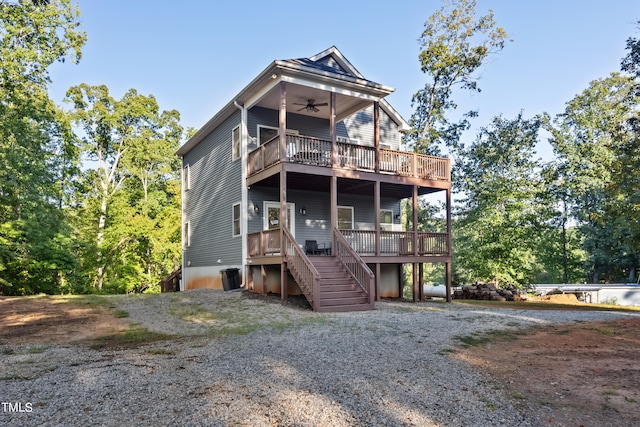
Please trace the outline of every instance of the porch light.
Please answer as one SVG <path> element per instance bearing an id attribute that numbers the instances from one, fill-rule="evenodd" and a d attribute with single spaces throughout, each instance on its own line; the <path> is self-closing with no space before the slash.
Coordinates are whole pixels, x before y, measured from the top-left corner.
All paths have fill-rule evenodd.
<path id="1" fill-rule="evenodd" d="M 259 207 L 256 205 L 254 205 L 253 209 L 255 214 L 259 214 Z"/>
<path id="2" fill-rule="evenodd" d="M 307 208 L 303 207 L 299 209 L 299 213 L 304 216 L 306 215 L 306 209 Z"/>
<path id="3" fill-rule="evenodd" d="M 396 214 L 395 217 L 396 220 L 400 220 L 401 219 L 401 215 L 400 214 Z"/>

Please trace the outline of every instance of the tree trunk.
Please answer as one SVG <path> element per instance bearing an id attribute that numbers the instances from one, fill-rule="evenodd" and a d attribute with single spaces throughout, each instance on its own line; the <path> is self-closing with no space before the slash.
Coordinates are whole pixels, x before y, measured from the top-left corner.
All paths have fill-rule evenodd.
<path id="1" fill-rule="evenodd" d="M 104 272 L 102 247 L 103 243 L 107 212 L 107 202 L 108 196 L 107 194 L 103 194 L 100 211 L 97 238 L 96 242 L 97 248 L 97 270 L 96 287 L 100 290 L 102 290 L 104 279 Z"/>

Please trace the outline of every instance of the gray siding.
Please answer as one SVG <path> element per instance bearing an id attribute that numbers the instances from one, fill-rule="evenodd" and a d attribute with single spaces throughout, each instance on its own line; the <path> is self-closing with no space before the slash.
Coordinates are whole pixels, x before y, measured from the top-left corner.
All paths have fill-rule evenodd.
<path id="1" fill-rule="evenodd" d="M 344 131 L 350 139 L 358 139 L 361 145 L 373 146 L 374 142 L 373 106 L 369 107 L 354 114 L 343 121 L 344 127 Z M 381 144 L 389 145 L 391 149 L 399 150 L 401 136 L 397 125 L 388 115 L 384 110 L 380 109 L 380 140 Z"/>
<path id="2" fill-rule="evenodd" d="M 232 161 L 231 133 L 233 128 L 240 124 L 240 112 L 238 111 L 212 132 L 183 158 L 183 166 L 190 165 L 191 188 L 185 192 L 185 201 L 183 221 L 189 222 L 191 238 L 190 246 L 185 249 L 185 262 L 193 267 L 217 265 L 218 258 L 225 265 L 242 263 L 242 236 L 232 237 L 232 207 L 234 203 L 241 202 L 241 160 Z"/>
<path id="3" fill-rule="evenodd" d="M 374 146 L 373 105 L 336 124 L 336 132 L 337 136 L 356 139 L 363 145 Z M 330 139 L 330 129 L 328 120 L 292 113 L 287 113 L 287 129 L 296 130 L 302 135 L 328 140 Z M 255 106 L 248 112 L 248 129 L 250 137 L 257 138 L 257 126 L 262 125 L 274 127 L 278 127 L 278 111 Z M 396 123 L 381 108 L 380 113 L 380 132 L 381 144 L 389 145 L 393 149 L 399 149 L 401 136 Z M 249 149 L 256 148 L 253 144 Z"/>
<path id="4" fill-rule="evenodd" d="M 330 198 L 329 193 L 304 191 L 287 190 L 288 203 L 295 203 L 295 235 L 297 243 L 304 244 L 304 240 L 316 240 L 320 243 L 327 243 L 331 241 L 330 207 Z M 373 196 L 349 195 L 338 195 L 338 206 L 354 206 L 354 220 L 356 229 L 373 230 L 375 222 L 375 215 L 373 207 Z M 277 202 L 279 198 L 278 189 L 274 188 L 252 187 L 249 193 L 249 210 L 248 233 L 257 232 L 263 229 L 263 201 L 269 201 Z M 393 210 L 394 215 L 400 213 L 400 201 L 392 199 L 381 199 L 381 209 Z M 256 204 L 259 208 L 259 213 L 255 214 L 251 208 Z M 299 210 L 304 207 L 307 215 L 300 215 Z"/>

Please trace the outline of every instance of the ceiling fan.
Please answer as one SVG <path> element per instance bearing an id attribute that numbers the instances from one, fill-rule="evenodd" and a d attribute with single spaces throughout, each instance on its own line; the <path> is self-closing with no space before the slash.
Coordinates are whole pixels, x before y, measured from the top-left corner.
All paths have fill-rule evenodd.
<path id="1" fill-rule="evenodd" d="M 303 105 L 305 106 L 297 110 L 298 112 L 306 109 L 308 111 L 319 112 L 319 109 L 316 107 L 326 106 L 329 104 L 325 102 L 316 104 L 314 99 L 308 99 L 306 104 L 298 103 L 294 103 L 294 105 Z"/>

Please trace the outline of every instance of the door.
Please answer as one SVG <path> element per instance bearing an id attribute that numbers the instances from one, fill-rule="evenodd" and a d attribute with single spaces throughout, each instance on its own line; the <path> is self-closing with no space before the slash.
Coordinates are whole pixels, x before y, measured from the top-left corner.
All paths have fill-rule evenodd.
<path id="1" fill-rule="evenodd" d="M 275 229 L 280 227 L 280 202 L 264 202 L 264 230 L 268 230 Z M 295 236 L 295 205 L 292 203 L 288 203 L 287 206 L 286 226 L 290 231 L 293 236 Z"/>

